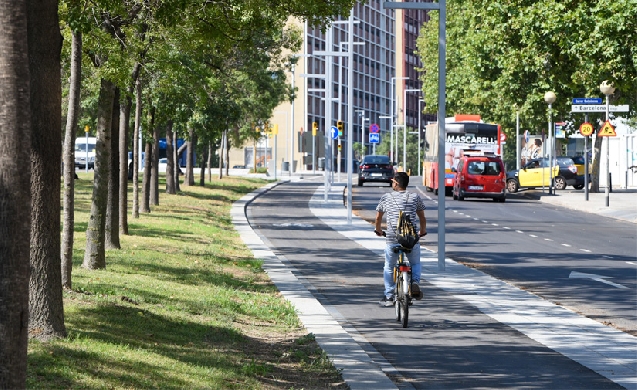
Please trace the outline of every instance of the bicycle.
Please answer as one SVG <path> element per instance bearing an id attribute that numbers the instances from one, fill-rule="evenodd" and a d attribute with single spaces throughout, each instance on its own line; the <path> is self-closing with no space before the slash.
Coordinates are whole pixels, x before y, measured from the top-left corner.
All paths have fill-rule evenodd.
<path id="1" fill-rule="evenodd" d="M 407 328 L 409 315 L 409 306 L 411 306 L 413 298 L 412 293 L 412 268 L 408 260 L 404 258 L 405 253 L 410 253 L 411 249 L 401 246 L 395 246 L 392 250 L 399 255 L 393 270 L 393 282 L 395 283 L 394 296 L 394 302 L 396 318 L 396 321 L 400 322 L 403 328 Z M 386 234 L 384 231 L 380 234 L 385 238 Z"/>

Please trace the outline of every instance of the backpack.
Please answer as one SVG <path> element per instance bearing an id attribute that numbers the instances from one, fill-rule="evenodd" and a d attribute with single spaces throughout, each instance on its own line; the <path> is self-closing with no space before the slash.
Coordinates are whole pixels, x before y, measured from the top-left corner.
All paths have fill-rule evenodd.
<path id="1" fill-rule="evenodd" d="M 406 248 L 411 249 L 416 245 L 419 240 L 419 237 L 414 226 L 409 214 L 402 210 L 400 210 L 397 225 L 395 229 L 396 237 L 398 243 L 402 246 Z M 409 192 L 405 204 L 409 199 Z"/>

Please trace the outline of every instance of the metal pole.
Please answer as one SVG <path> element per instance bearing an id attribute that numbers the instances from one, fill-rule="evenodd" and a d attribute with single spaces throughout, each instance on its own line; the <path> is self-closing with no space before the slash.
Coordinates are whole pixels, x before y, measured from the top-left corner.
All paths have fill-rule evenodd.
<path id="1" fill-rule="evenodd" d="M 439 0 L 439 57 L 438 72 L 439 70 L 438 103 L 439 144 L 438 151 L 438 183 L 444 183 L 445 173 L 445 150 L 446 132 L 445 127 L 446 105 L 445 97 L 446 93 L 446 0 Z M 441 272 L 445 270 L 445 192 L 442 196 L 438 196 L 438 268 Z"/>
<path id="2" fill-rule="evenodd" d="M 605 203 L 606 207 L 609 207 L 609 195 L 611 182 L 610 177 L 609 161 L 610 141 L 610 137 L 604 137 L 607 139 L 606 144 L 606 178 L 607 184 L 606 182 L 605 197 Z M 606 122 L 610 121 L 609 120 L 609 96 L 610 95 L 606 94 Z"/>
<path id="3" fill-rule="evenodd" d="M 520 110 L 516 109 L 516 170 L 520 170 L 520 155 L 519 136 L 519 111 Z"/>
<path id="4" fill-rule="evenodd" d="M 290 132 L 290 154 L 289 173 L 290 177 L 294 168 L 293 164 L 294 162 L 294 98 L 292 98 L 291 103 L 291 125 L 289 130 Z M 291 67 L 291 72 L 292 76 L 291 85 L 292 91 L 294 91 L 295 75 L 295 66 L 293 63 Z"/>
<path id="5" fill-rule="evenodd" d="M 393 85 L 395 78 L 391 78 L 391 93 L 390 122 L 390 159 L 393 165 L 395 159 L 394 150 L 393 151 L 394 146 L 393 141 L 394 127 L 394 114 L 393 110 L 394 104 L 394 90 Z"/>
<path id="6" fill-rule="evenodd" d="M 88 131 L 85 131 L 86 136 L 85 143 L 86 156 L 85 163 L 85 173 L 88 173 L 89 155 L 88 139 L 89 135 Z M 141 153 L 139 158 L 141 159 Z"/>
<path id="7" fill-rule="evenodd" d="M 363 158 L 366 153 L 364 138 L 365 133 L 364 129 L 365 115 L 365 110 L 360 110 L 361 120 L 361 158 L 362 156 Z"/>
<path id="8" fill-rule="evenodd" d="M 421 155 L 421 129 L 422 111 L 420 103 L 423 102 L 424 104 L 424 100 L 420 99 L 419 98 L 419 102 L 418 123 L 418 163 L 417 161 L 418 169 L 418 176 L 421 176 L 421 168 L 422 164 Z"/>
<path id="9" fill-rule="evenodd" d="M 353 75 L 353 43 L 354 9 L 353 7 L 349 15 L 348 36 L 348 71 L 347 75 L 348 101 L 348 110 L 347 133 L 348 140 L 347 145 L 347 170 L 348 174 L 347 185 L 347 221 L 348 225 L 352 225 L 352 175 L 353 169 L 352 165 L 353 157 L 352 149 L 353 137 L 353 103 Z"/>
<path id="10" fill-rule="evenodd" d="M 549 110 L 548 134 L 549 140 L 549 195 L 553 195 L 553 148 L 552 125 L 552 104 L 550 103 L 548 104 Z"/>
<path id="11" fill-rule="evenodd" d="M 585 200 L 588 201 L 589 199 L 589 185 L 588 178 L 589 174 L 588 161 L 588 145 L 587 147 L 588 141 L 588 136 L 584 136 L 585 143 L 584 152 L 585 172 L 585 176 L 584 180 L 585 184 Z M 587 112 L 585 115 L 585 122 L 587 123 L 589 119 Z"/>
<path id="12" fill-rule="evenodd" d="M 332 86 L 331 70 L 333 57 L 330 55 L 325 56 L 326 70 L 325 97 L 326 106 L 325 107 L 324 145 L 325 143 L 324 163 L 325 167 L 324 184 L 324 200 L 326 204 L 328 202 L 329 180 L 329 172 L 328 167 L 331 168 L 332 162 L 328 163 L 328 153 L 331 144 L 328 139 L 329 138 L 328 131 L 331 127 L 332 115 L 332 102 L 331 98 Z M 326 47 L 331 48 L 332 46 L 332 38 L 333 28 L 330 24 L 326 34 Z"/>

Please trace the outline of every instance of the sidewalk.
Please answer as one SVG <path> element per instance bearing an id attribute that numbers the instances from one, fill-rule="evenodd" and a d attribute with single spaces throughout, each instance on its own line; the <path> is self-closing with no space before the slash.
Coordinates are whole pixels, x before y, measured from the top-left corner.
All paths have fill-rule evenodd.
<path id="1" fill-rule="evenodd" d="M 637 189 L 616 189 L 608 195 L 608 206 L 606 206 L 606 195 L 604 192 L 598 193 L 589 193 L 587 201 L 584 190 L 573 190 L 557 191 L 555 195 L 549 195 L 548 192 L 539 190 L 528 190 L 520 192 L 519 195 L 538 200 L 542 202 L 564 207 L 589 213 L 592 213 L 637 224 Z"/>

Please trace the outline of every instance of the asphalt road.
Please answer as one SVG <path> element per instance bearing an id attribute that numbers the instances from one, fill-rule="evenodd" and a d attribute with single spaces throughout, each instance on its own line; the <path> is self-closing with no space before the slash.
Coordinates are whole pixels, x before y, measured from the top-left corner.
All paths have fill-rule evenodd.
<path id="1" fill-rule="evenodd" d="M 275 253 L 289 261 L 297 277 L 314 287 L 317 298 L 340 318 L 340 322 L 360 335 L 398 371 L 394 379 L 400 388 L 455 389 L 483 388 L 538 389 L 584 388 L 609 389 L 621 387 L 589 369 L 531 339 L 514 329 L 496 321 L 461 299 L 426 282 L 421 287 L 427 299 L 415 303 L 410 312 L 410 328 L 402 329 L 395 321 L 393 308 L 380 307 L 377 303 L 382 293 L 382 260 L 376 254 L 333 230 L 312 214 L 308 207 L 309 200 L 321 183 L 304 181 L 279 185 L 256 199 L 248 206 L 247 215 L 252 227 Z M 370 240 L 377 239 L 370 230 Z M 435 220 L 429 226 L 435 231 Z"/>
<path id="2" fill-rule="evenodd" d="M 509 194 L 506 203 L 496 203 L 489 199 L 468 199 L 460 202 L 447 195 L 445 203 L 446 256 L 481 271 L 605 324 L 610 325 L 637 336 L 637 268 L 635 264 L 635 226 L 631 223 L 541 203 L 517 194 Z M 437 252 L 438 212 L 438 197 L 417 185 L 419 178 L 413 177 L 409 188 L 419 193 L 427 204 L 428 233 L 425 246 Z M 380 195 L 389 189 L 369 185 L 353 189 L 353 207 L 365 220 L 371 220 L 375 214 L 373 210 Z"/>

